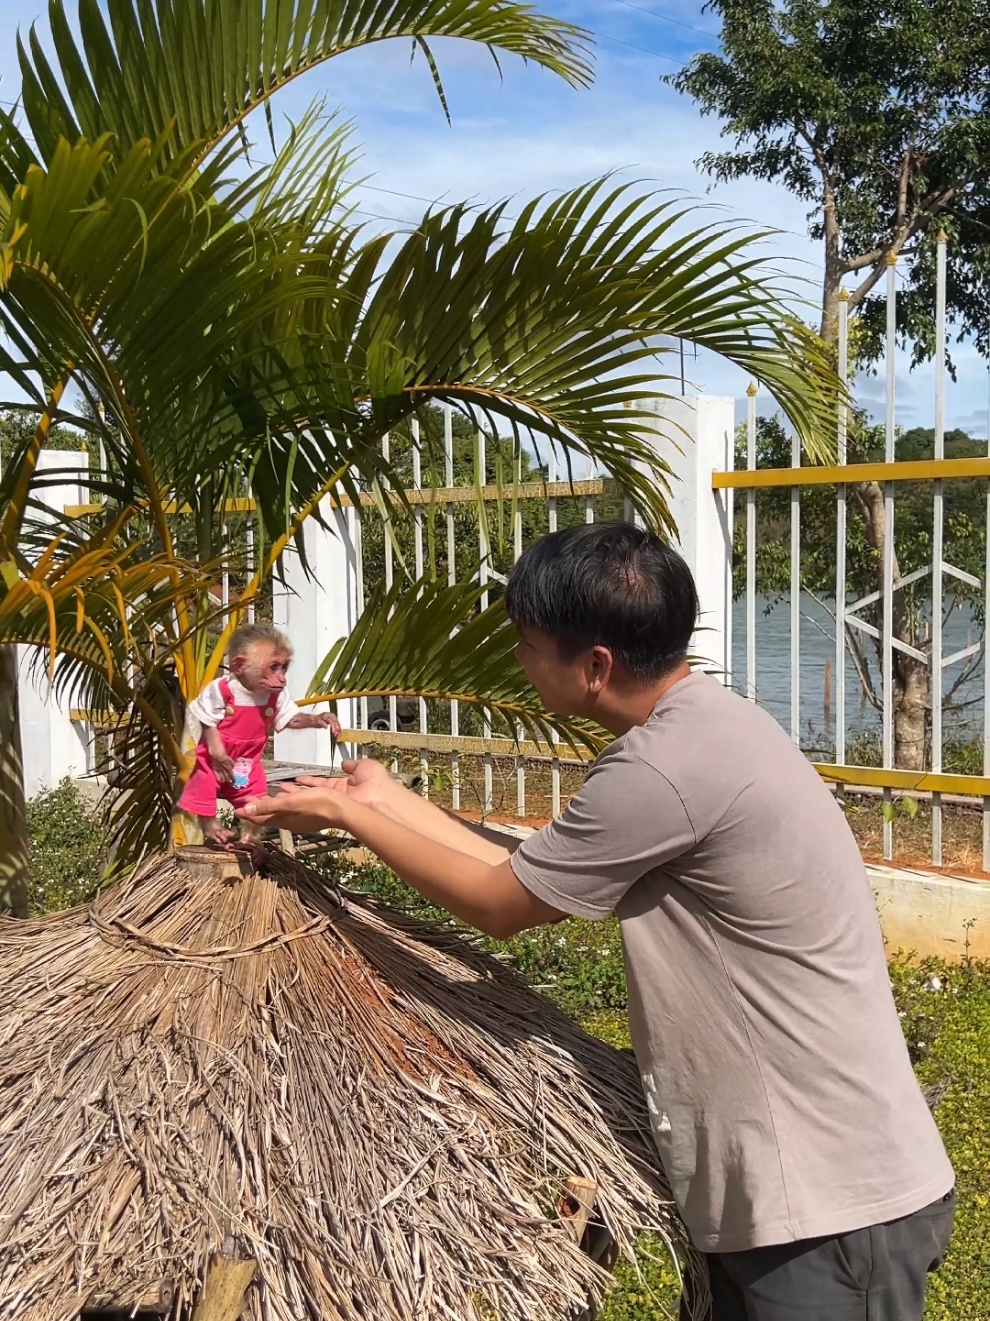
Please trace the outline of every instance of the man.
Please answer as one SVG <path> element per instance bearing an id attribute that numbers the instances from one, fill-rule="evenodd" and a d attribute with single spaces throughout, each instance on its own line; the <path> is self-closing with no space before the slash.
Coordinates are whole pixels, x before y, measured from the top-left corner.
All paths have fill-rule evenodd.
<path id="1" fill-rule="evenodd" d="M 953 1172 L 910 1065 L 887 977 L 881 933 L 862 861 L 841 811 L 809 763 L 769 716 L 686 662 L 698 611 L 695 588 L 685 562 L 655 536 L 628 524 L 580 526 L 544 538 L 520 560 L 507 586 L 507 609 L 519 632 L 518 658 L 548 711 L 591 718 L 615 736 L 562 816 L 511 852 L 489 832 L 473 829 L 398 786 L 373 762 L 350 763 L 346 781 L 310 781 L 287 798 L 254 803 L 252 817 L 303 830 L 328 825 L 347 829 L 425 897 L 498 939 L 570 913 L 595 920 L 614 912 L 620 920 L 628 972 L 630 1025 L 660 1156 L 691 1239 L 708 1255 L 716 1321 L 779 1321 L 798 1316 L 831 1321 L 920 1321 L 928 1272 L 939 1264 L 952 1230 Z"/>

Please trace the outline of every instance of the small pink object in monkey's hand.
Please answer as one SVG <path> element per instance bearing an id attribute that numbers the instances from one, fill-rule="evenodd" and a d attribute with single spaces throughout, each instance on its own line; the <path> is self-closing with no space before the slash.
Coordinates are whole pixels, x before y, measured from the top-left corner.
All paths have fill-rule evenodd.
<path id="1" fill-rule="evenodd" d="M 253 761 L 248 758 L 239 758 L 233 762 L 232 773 L 233 784 L 235 788 L 247 788 L 250 779 L 253 767 Z"/>

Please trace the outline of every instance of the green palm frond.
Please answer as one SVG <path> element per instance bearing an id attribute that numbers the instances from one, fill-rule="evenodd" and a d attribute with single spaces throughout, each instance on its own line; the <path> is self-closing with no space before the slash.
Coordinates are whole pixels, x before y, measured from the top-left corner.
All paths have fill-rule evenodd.
<path id="1" fill-rule="evenodd" d="M 322 243 L 321 252 L 332 262 L 332 253 L 339 240 L 331 221 L 338 218 L 354 185 L 346 177 L 358 158 L 350 144 L 352 126 L 340 121 L 337 113 L 327 111 L 325 99 L 317 98 L 297 123 L 289 121 L 286 139 L 265 175 L 252 214 L 261 229 L 286 235 L 295 231 L 299 245 L 310 249 Z"/>
<path id="2" fill-rule="evenodd" d="M 167 843 L 174 786 L 183 763 L 181 741 L 184 707 L 174 661 L 184 639 L 176 629 L 176 604 L 191 602 L 208 588 L 218 568 L 147 553 L 140 543 L 122 544 L 119 519 L 91 536 L 74 540 L 68 530 L 44 545 L 38 533 L 30 541 L 31 559 L 19 558 L 20 575 L 0 576 L 0 639 L 32 649 L 34 667 L 50 681 L 55 701 L 92 712 L 97 725 L 107 720 L 117 766 L 124 770 L 123 794 L 113 797 L 110 810 L 113 843 L 123 863 Z"/>
<path id="3" fill-rule="evenodd" d="M 463 206 L 428 215 L 396 252 L 379 236 L 367 247 L 350 246 L 331 289 L 298 315 L 299 337 L 283 339 L 280 361 L 258 359 L 262 378 L 279 381 L 278 395 L 241 382 L 267 443 L 256 467 L 259 501 L 292 488 L 296 508 L 317 493 L 327 474 L 347 464 L 349 454 L 366 480 L 374 480 L 380 437 L 432 400 L 453 403 L 480 424 L 587 455 L 613 476 L 652 525 L 668 529 L 667 467 L 645 440 L 654 416 L 643 403 L 663 396 L 673 377 L 657 370 L 659 337 L 682 336 L 717 352 L 764 382 L 793 422 L 811 456 L 825 457 L 832 441 L 839 383 L 818 340 L 791 315 L 784 294 L 754 248 L 761 236 L 719 224 L 684 231 L 691 214 L 681 204 L 601 180 L 549 201 L 531 204 L 516 222 L 506 221 L 504 206 L 473 213 Z"/>
<path id="4" fill-rule="evenodd" d="M 380 587 L 370 598 L 353 632 L 335 645 L 316 671 L 309 692 L 309 700 L 331 701 L 366 696 L 409 696 L 456 701 L 482 711 L 499 735 L 515 739 L 518 727 L 532 741 L 549 746 L 554 732 L 572 749 L 601 750 L 608 736 L 587 722 L 547 714 L 513 653 L 518 637 L 500 601 L 480 610 L 484 588 L 470 582 L 448 586 L 425 577 L 413 583 L 398 581 L 389 592 Z"/>
<path id="5" fill-rule="evenodd" d="M 242 353 L 251 351 L 260 328 L 292 335 L 291 310 L 303 299 L 325 292 L 325 263 L 310 281 L 299 253 L 261 242 L 257 224 L 239 220 L 196 185 L 183 185 L 153 170 L 154 154 L 146 144 L 135 147 L 102 194 L 94 193 L 97 176 L 108 155 L 107 143 L 79 141 L 71 148 L 63 141 L 47 171 L 32 165 L 12 201 L 0 238 L 0 320 L 21 357 L 6 351 L 0 366 L 32 382 L 40 414 L 57 381 L 69 373 L 92 405 L 103 404 L 114 423 L 103 430 L 116 481 L 112 494 L 121 503 L 157 498 L 195 470 L 209 469 L 211 439 L 237 427 L 239 401 L 231 387 Z M 15 460 L 4 475 L 4 489 L 11 490 L 19 467 Z M 292 270 L 291 284 L 276 278 L 282 267 Z M 186 429 L 172 427 L 177 418 L 186 420 Z M 228 454 L 221 452 L 214 466 L 221 467 Z"/>
<path id="6" fill-rule="evenodd" d="M 223 136 L 236 131 L 251 110 L 264 105 L 281 86 L 322 62 L 363 45 L 391 38 L 407 38 L 428 54 L 430 40 L 455 36 L 520 56 L 553 71 L 577 87 L 590 83 L 589 34 L 528 4 L 500 0 L 109 0 L 107 21 L 97 0 L 79 0 L 79 38 L 74 34 L 63 0 L 50 0 L 49 16 L 56 60 L 52 65 L 34 29 L 18 49 L 27 132 L 22 135 L 9 115 L 0 116 L 0 187 L 20 177 L 32 139 L 42 160 L 51 158 L 60 138 L 73 142 L 81 136 L 93 140 L 111 132 L 124 153 L 142 140 L 163 141 L 163 164 L 193 148 L 193 169 Z"/>
<path id="7" fill-rule="evenodd" d="M 60 697 L 72 698 L 85 689 L 85 704 L 122 712 L 133 702 L 132 676 L 144 657 L 149 663 L 169 655 L 176 642 L 175 603 L 207 588 L 209 572 L 192 563 L 159 555 L 147 556 L 141 544 L 124 544 L 119 540 L 119 520 L 73 546 L 64 535 L 31 547 L 31 559 L 4 560 L 7 572 L 0 575 L 0 638 L 6 644 L 18 643 L 36 650 L 38 664 L 46 669 Z"/>
<path id="8" fill-rule="evenodd" d="M 496 412 L 514 424 L 591 455 L 638 490 L 630 466 L 645 458 L 639 437 L 644 419 L 635 407 L 645 397 L 661 395 L 666 377 L 656 372 L 657 337 L 683 335 L 760 376 L 814 452 L 834 430 L 837 382 L 813 338 L 797 324 L 754 246 L 762 236 L 715 223 L 684 233 L 678 228 L 691 212 L 675 202 L 600 180 L 550 200 L 533 201 L 510 227 L 505 225 L 503 206 L 469 217 L 464 207 L 428 217 L 382 273 L 356 339 L 376 405 L 374 384 L 394 381 L 405 363 L 417 364 L 406 391 Z"/>

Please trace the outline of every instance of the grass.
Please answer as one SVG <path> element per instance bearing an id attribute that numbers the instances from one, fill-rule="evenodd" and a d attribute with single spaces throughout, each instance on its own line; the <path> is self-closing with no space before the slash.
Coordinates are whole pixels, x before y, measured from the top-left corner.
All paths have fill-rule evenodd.
<path id="1" fill-rule="evenodd" d="M 926 1321 L 990 1321 L 990 967 L 967 958 L 959 965 L 891 959 L 890 975 L 912 1061 L 922 1084 L 948 1087 L 935 1115 L 957 1174 L 958 1208 L 955 1234 L 943 1269 L 931 1280 Z M 493 948 L 505 954 L 526 979 L 597 1035 L 621 1049 L 629 1047 L 624 969 L 618 923 L 572 920 L 524 934 Z M 105 842 L 102 825 L 72 784 L 65 782 L 29 804 L 32 851 L 31 900 L 36 910 L 64 907 L 90 897 L 97 887 Z M 600 1321 L 646 1321 L 676 1314 L 677 1283 L 674 1269 L 659 1243 L 643 1238 L 636 1267 L 623 1263 L 616 1271 L 616 1287 L 602 1313 Z M 382 865 L 367 865 L 348 875 L 348 883 L 426 920 L 451 920 L 407 889 Z"/>

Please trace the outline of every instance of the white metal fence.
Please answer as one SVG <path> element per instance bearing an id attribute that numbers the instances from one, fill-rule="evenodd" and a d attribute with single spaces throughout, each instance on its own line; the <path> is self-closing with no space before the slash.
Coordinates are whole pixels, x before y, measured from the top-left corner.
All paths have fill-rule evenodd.
<path id="1" fill-rule="evenodd" d="M 894 794 L 919 794 L 931 798 L 931 856 L 935 866 L 943 863 L 944 794 L 983 799 L 983 870 L 990 870 L 990 634 L 984 624 L 990 609 L 990 485 L 984 502 L 985 571 L 979 576 L 945 559 L 945 482 L 990 478 L 990 457 L 945 459 L 946 242 L 943 235 L 938 244 L 933 409 L 934 451 L 932 460 L 898 460 L 896 414 L 896 267 L 889 263 L 886 286 L 885 450 L 883 463 L 849 462 L 849 418 L 844 405 L 839 412 L 836 466 L 805 467 L 796 441 L 792 448 L 791 469 L 757 469 L 757 388 L 750 387 L 746 437 L 746 470 L 714 474 L 715 490 L 745 490 L 745 692 L 755 701 L 761 697 L 761 678 L 758 667 L 757 492 L 789 487 L 790 495 L 789 685 L 791 737 L 802 741 L 802 602 L 803 596 L 801 514 L 802 492 L 814 484 L 834 486 L 836 515 L 834 620 L 835 725 L 834 763 L 819 763 L 821 774 L 841 785 L 853 784 L 881 790 L 884 802 L 883 853 L 888 860 L 894 854 Z M 849 657 L 857 636 L 869 638 L 878 654 L 880 696 L 880 766 L 848 765 Z M 945 772 L 945 687 L 953 671 L 962 665 L 980 683 L 982 775 Z M 922 769 L 898 767 L 895 754 L 895 653 L 908 656 L 927 669 L 930 698 L 926 764 Z M 849 492 L 863 489 L 864 483 L 877 483 L 882 490 L 883 514 L 880 524 L 879 582 L 875 590 L 849 601 Z M 896 577 L 897 492 L 905 481 L 930 483 L 932 493 L 931 562 Z M 895 635 L 895 594 L 929 580 L 930 584 L 930 639 L 921 647 Z M 964 584 L 979 596 L 980 609 L 973 614 L 983 636 L 947 650 L 945 624 L 951 601 L 946 580 Z M 838 360 L 843 381 L 848 378 L 848 302 L 840 301 Z"/>

